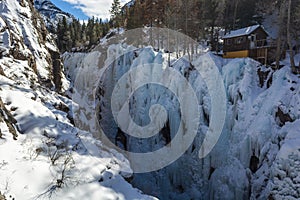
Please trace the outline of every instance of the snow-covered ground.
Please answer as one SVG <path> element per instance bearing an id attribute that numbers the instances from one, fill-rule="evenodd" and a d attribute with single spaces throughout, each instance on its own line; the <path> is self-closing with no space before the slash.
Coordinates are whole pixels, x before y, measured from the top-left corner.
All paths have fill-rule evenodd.
<path id="1" fill-rule="evenodd" d="M 0 191 L 7 197 L 11 196 L 17 199 L 46 199 L 50 196 L 54 199 L 148 199 L 153 199 L 143 195 L 124 180 L 119 170 L 128 168 L 128 161 L 120 154 L 106 150 L 102 146 L 101 142 L 94 139 L 87 133 L 80 131 L 71 124 L 68 118 L 67 108 L 71 107 L 72 102 L 66 98 L 59 95 L 47 89 L 36 83 L 34 89 L 30 89 L 30 82 L 18 84 L 12 79 L 0 76 L 0 83 L 1 87 L 0 96 L 6 107 L 18 122 L 20 132 L 17 140 L 13 140 L 12 134 L 10 133 L 6 124 L 2 121 L 0 125 L 2 136 L 0 140 Z M 83 143 L 95 148 L 93 154 L 87 151 Z M 20 70 L 27 66 L 25 65 L 14 63 Z M 6 67 L 1 62 L 0 66 L 6 71 Z M 60 187 L 60 179 L 64 180 Z M 17 71 L 14 75 L 19 75 Z"/>
<path id="2" fill-rule="evenodd" d="M 54 199 L 148 199 L 153 199 L 143 195 L 123 179 L 120 170 L 128 168 L 128 161 L 120 154 L 106 150 L 102 146 L 101 142 L 97 141 L 91 137 L 89 133 L 84 133 L 73 126 L 67 118 L 68 113 L 58 109 L 59 105 L 70 106 L 71 102 L 67 99 L 36 84 L 35 90 L 30 89 L 29 85 L 23 84 L 19 85 L 14 81 L 1 76 L 0 79 L 1 87 L 0 96 L 7 108 L 15 118 L 18 122 L 20 132 L 17 140 L 13 140 L 12 135 L 3 121 L 0 125 L 0 128 L 3 135 L 0 141 L 0 191 L 7 197 L 11 196 L 17 199 L 47 199 L 51 196 Z M 83 144 L 89 144 L 90 149 L 93 145 L 95 150 L 92 155 L 86 149 Z M 60 179 L 64 182 L 60 185 Z"/>
<path id="3" fill-rule="evenodd" d="M 38 18 L 34 18 L 39 22 L 34 25 L 32 18 L 36 17 L 31 1 L 1 0 L 0 5 L 0 49 L 5 51 L 0 59 L 0 193 L 8 199 L 100 199 L 154 199 L 131 186 L 124 178 L 130 178 L 131 174 L 122 171 L 131 171 L 128 161 L 120 154 L 103 146 L 101 142 L 93 138 L 90 133 L 80 130 L 73 125 L 72 110 L 73 103 L 70 99 L 55 92 L 52 81 L 52 72 L 51 51 L 58 51 L 50 35 L 44 38 L 42 34 L 43 22 Z M 62 76 L 63 90 L 67 90 L 70 82 Z M 85 147 L 89 146 L 89 152 Z"/>

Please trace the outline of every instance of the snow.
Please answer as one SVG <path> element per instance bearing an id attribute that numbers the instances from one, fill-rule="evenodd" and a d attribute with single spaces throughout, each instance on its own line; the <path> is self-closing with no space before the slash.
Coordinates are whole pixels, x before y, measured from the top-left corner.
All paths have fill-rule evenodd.
<path id="1" fill-rule="evenodd" d="M 129 7 L 133 6 L 135 2 L 135 0 L 132 0 L 130 1 L 124 5 L 125 8 L 125 6 Z"/>
<path id="2" fill-rule="evenodd" d="M 284 60 L 280 61 L 280 64 L 284 66 L 290 66 L 290 56 L 287 52 L 286 57 Z M 298 65 L 300 62 L 300 54 L 296 54 L 295 56 L 294 54 L 294 61 L 296 66 L 298 66 Z"/>
<path id="3" fill-rule="evenodd" d="M 222 38 L 225 39 L 229 38 L 242 36 L 251 34 L 254 31 L 261 26 L 259 25 L 253 25 L 255 26 L 251 26 L 244 28 L 232 31 L 231 31 Z"/>
<path id="4" fill-rule="evenodd" d="M 18 1 L 14 1 L 4 0 L 0 2 L 0 17 L 7 23 L 3 23 L 8 27 L 2 34 L 0 29 L 0 36 L 2 36 L 4 43 L 4 47 L 8 49 L 14 48 L 17 44 L 23 54 L 28 57 L 31 53 L 34 56 L 37 64 L 37 68 L 38 72 L 41 77 L 46 79 L 49 75 L 49 71 L 45 65 L 47 62 L 46 58 L 49 54 L 46 48 L 40 43 L 38 33 L 32 23 L 31 19 L 33 16 L 29 7 L 30 6 L 22 7 Z M 17 41 L 24 41 L 25 46 L 19 43 Z M 14 41 L 12 45 L 10 41 Z M 18 23 L 15 22 L 18 21 Z"/>
<path id="5" fill-rule="evenodd" d="M 12 49 L 14 44 L 6 42 L 12 36 L 20 46 L 20 50 L 26 55 L 33 55 L 37 62 L 37 73 L 29 65 L 28 60 L 20 60 L 7 54 L 0 60 L 0 68 L 3 69 L 4 75 L 0 75 L 0 98 L 8 112 L 1 109 L 1 115 L 6 119 L 9 112 L 16 119 L 17 123 L 12 125 L 17 127 L 18 138 L 13 137 L 7 124 L 0 117 L 0 192 L 8 198 L 23 199 L 100 199 L 155 199 L 132 187 L 124 178 L 131 178 L 132 172 L 128 160 L 121 154 L 104 146 L 100 141 L 95 139 L 92 134 L 79 129 L 72 124 L 72 110 L 73 101 L 47 88 L 40 82 L 40 78 L 48 78 L 51 67 L 47 61 L 48 49 L 56 50 L 56 45 L 49 40 L 44 44 L 40 43 L 40 37 L 30 19 L 32 16 L 27 0 L 24 7 L 20 6 L 18 1 L 5 0 L 0 2 L 0 37 L 4 43 L 0 43 L 0 48 Z M 69 82 L 63 77 L 64 89 L 69 88 Z M 25 13 L 29 18 L 24 17 Z"/>
<path id="6" fill-rule="evenodd" d="M 0 49 L 3 55 L 7 54 L 8 52 L 8 50 L 11 44 L 10 41 L 10 36 L 7 30 L 1 33 L 0 34 L 0 45 L 2 42 L 2 45 L 0 47 L 2 49 Z"/>
<path id="7" fill-rule="evenodd" d="M 158 171 L 141 174 L 134 174 L 132 183 L 145 192 L 163 199 L 250 199 L 265 199 L 272 195 L 279 199 L 283 199 L 285 194 L 290 194 L 295 199 L 300 196 L 295 190 L 298 186 L 299 162 L 299 128 L 300 106 L 299 78 L 291 73 L 291 69 L 287 66 L 277 71 L 272 70 L 249 58 L 233 59 L 224 60 L 209 53 L 202 56 L 198 56 L 193 63 L 194 67 L 201 66 L 203 62 L 213 66 L 219 71 L 221 78 L 213 78 L 189 69 L 190 65 L 187 59 L 171 57 L 171 68 L 185 76 L 195 92 L 199 103 L 200 117 L 199 129 L 192 145 L 177 161 Z M 100 77 L 101 73 L 107 73 L 108 81 L 104 85 L 111 86 L 105 91 L 120 95 L 113 96 L 112 106 L 115 110 L 115 121 L 121 121 L 119 125 L 124 132 L 128 132 L 127 146 L 131 152 L 144 152 L 156 150 L 164 145 L 164 139 L 158 135 L 138 141 L 129 136 L 138 129 L 131 124 L 148 125 L 153 122 L 159 128 L 165 120 L 165 113 L 152 105 L 160 104 L 160 99 L 171 99 L 172 94 L 159 87 L 139 88 L 140 83 L 164 80 L 163 76 L 164 70 L 168 69 L 168 55 L 161 52 L 155 52 L 149 47 L 135 50 L 131 47 L 124 45 L 115 45 L 108 48 L 109 56 L 105 63 L 109 63 L 117 58 L 115 69 L 107 72 L 102 70 L 100 74 L 92 77 Z M 199 151 L 213 118 L 222 121 L 220 112 L 218 117 L 213 117 L 212 108 L 212 96 L 209 91 L 207 82 L 217 79 L 223 80 L 225 93 L 225 99 L 219 98 L 219 104 L 225 105 L 226 118 L 222 133 L 216 145 L 206 157 L 199 159 Z M 65 64 L 70 75 L 79 69 L 84 68 L 99 59 L 92 55 L 74 54 L 65 54 Z M 109 119 L 109 108 L 104 106 L 100 109 L 106 117 L 105 126 L 110 132 L 109 138 L 115 138 L 117 125 L 111 122 L 113 115 Z M 276 115 L 279 106 L 292 117 L 293 122 L 288 122 L 281 128 Z M 179 123 L 178 111 L 168 117 L 172 137 L 174 138 L 176 127 Z M 128 107 L 122 107 L 124 100 L 129 98 L 130 107 L 135 110 L 131 115 L 132 121 L 123 115 L 130 115 L 121 112 L 121 116 L 117 117 L 119 110 L 124 109 L 128 111 Z M 258 69 L 269 72 L 267 79 L 261 88 L 258 73 Z M 163 101 L 163 109 L 167 111 L 177 106 L 176 101 Z M 257 170 L 255 164 L 250 162 L 253 156 L 258 157 Z M 187 101 L 185 109 L 189 111 L 193 102 Z M 128 97 L 128 91 L 135 96 L 134 101 Z M 148 62 L 158 65 L 150 70 Z M 177 85 L 179 90 L 186 91 L 186 87 Z M 273 81 L 270 87 L 266 84 L 271 77 Z M 103 105 L 108 105 L 108 99 L 103 99 Z M 278 174 L 286 178 L 277 179 Z M 129 158 L 133 167 L 136 163 Z M 180 80 L 175 75 L 173 80 Z M 89 56 L 89 61 L 83 61 Z M 132 87 L 123 88 L 127 85 Z M 139 74 L 137 78 L 134 74 Z M 153 112 L 157 109 L 157 113 Z"/>
<path id="8" fill-rule="evenodd" d="M 19 137 L 15 141 L 6 122 L 0 121 L 1 136 L 0 141 L 0 191 L 7 197 L 11 196 L 16 199 L 81 199 L 156 199 L 142 193 L 138 188 L 145 193 L 164 199 L 269 199 L 299 199 L 300 195 L 300 144 L 300 87 L 299 76 L 293 75 L 289 66 L 289 59 L 282 61 L 285 67 L 275 71 L 249 58 L 224 60 L 210 53 L 200 56 L 196 54 L 192 66 L 186 57 L 177 58 L 173 54 L 168 64 L 168 55 L 162 51 L 154 51 L 152 47 L 138 48 L 123 44 L 108 46 L 108 58 L 97 50 L 87 53 L 64 53 L 66 75 L 70 78 L 72 89 L 67 93 L 74 98 L 69 99 L 43 86 L 39 81 L 40 77 L 47 78 L 51 68 L 46 60 L 49 55 L 48 49 L 56 49 L 55 45 L 49 41 L 44 44 L 39 44 L 39 35 L 29 19 L 32 15 L 28 6 L 22 7 L 17 1 L 3 0 L 0 3 L 0 37 L 2 42 L 0 46 L 8 52 L 12 47 L 11 38 L 20 40 L 21 52 L 27 55 L 33 55 L 37 61 L 38 74 L 29 66 L 28 61 L 15 59 L 9 54 L 0 59 L 0 66 L 6 76 L 0 75 L 0 97 L 5 107 L 17 121 L 18 133 Z M 120 125 L 124 132 L 129 130 L 133 132 L 126 135 L 128 150 L 139 155 L 144 162 L 135 163 L 132 159 L 135 154 L 123 154 L 109 147 L 104 139 L 94 134 L 98 129 L 94 113 L 96 104 L 94 96 L 99 83 L 99 77 L 104 74 L 103 82 L 106 87 L 104 98 L 97 99 L 104 104 L 100 113 L 105 116 L 102 128 L 109 130 L 107 137 L 115 139 Z M 169 121 L 170 136 L 172 140 L 180 139 L 181 143 L 172 141 L 168 147 L 164 134 L 157 134 L 149 138 L 138 139 L 129 136 L 138 130 L 143 134 L 141 126 L 152 125 L 159 129 L 165 125 Z M 204 140 L 214 134 L 214 130 L 221 133 L 210 140 L 217 143 L 210 152 L 198 156 Z M 191 129 L 198 128 L 191 145 L 188 137 L 178 134 L 183 128 L 182 123 Z M 142 158 L 143 154 L 158 150 L 163 147 L 170 150 L 163 154 L 160 160 L 153 158 Z M 134 170 L 141 169 L 147 165 L 149 171 L 154 170 L 157 164 L 169 165 L 151 173 L 132 174 Z M 257 69 L 270 72 L 261 88 Z M 282 123 L 278 114 L 279 108 L 293 120 Z M 138 87 L 146 82 L 160 82 L 172 90 L 169 91 L 160 84 Z M 113 67 L 106 71 L 97 64 L 101 62 Z M 165 162 L 175 153 L 179 158 L 174 162 Z M 127 100 L 133 112 L 127 107 L 121 107 Z M 108 45 L 108 38 L 102 40 L 101 45 Z M 68 81 L 63 78 L 65 89 L 69 86 Z M 112 104 L 109 93 L 114 94 Z M 76 122 L 76 128 L 72 123 L 72 116 Z M 198 69 L 202 66 L 208 66 L 202 71 Z M 58 105 L 63 105 L 68 109 L 61 109 Z M 62 175 L 66 176 L 60 186 Z M 124 115 L 132 119 L 124 120 Z M 111 104 L 114 112 L 110 114 Z M 210 71 L 216 74 L 206 75 Z M 295 61 L 300 61 L 298 54 Z M 187 114 L 195 111 L 194 115 Z M 114 119 L 120 123 L 113 123 Z M 129 184 L 125 179 L 131 180 Z M 257 162 L 253 162 L 253 156 Z"/>
<path id="9" fill-rule="evenodd" d="M 126 160 L 119 154 L 107 152 L 106 150 L 102 149 L 101 144 L 86 133 L 84 133 L 72 126 L 66 116 L 68 114 L 55 109 L 53 105 L 60 102 L 68 104 L 68 102 L 61 102 L 62 98 L 57 94 L 46 91 L 38 86 L 37 90 L 32 90 L 25 85 L 15 87 L 15 82 L 1 76 L 0 79 L 1 87 L 0 96 L 9 109 L 15 108 L 16 110 L 12 113 L 17 120 L 22 134 L 20 134 L 17 141 L 14 141 L 5 124 L 1 123 L 0 126 L 1 131 L 4 135 L 0 147 L 0 156 L 2 164 L 0 168 L 0 191 L 7 196 L 12 196 L 17 199 L 30 199 L 38 197 L 40 194 L 41 200 L 51 194 L 51 190 L 55 185 L 56 179 L 60 177 L 60 172 L 65 158 L 68 151 L 72 156 L 74 163 L 68 170 L 68 177 L 65 188 L 53 190 L 52 199 L 74 199 L 78 195 L 84 199 L 90 195 L 95 199 L 101 197 L 112 199 L 153 199 L 143 195 L 137 190 L 132 188 L 120 175 L 120 169 L 127 166 Z M 79 150 L 73 151 L 61 150 L 61 156 L 55 165 L 50 164 L 50 154 L 54 152 L 60 146 L 60 148 L 73 149 L 76 147 Z M 82 143 L 93 142 L 98 146 L 93 155 L 89 154 Z M 117 165 L 109 171 L 109 165 Z M 101 179 L 101 176 L 105 177 L 101 183 L 97 182 Z M 120 168 L 116 171 L 118 163 Z M 36 151 L 41 148 L 41 152 Z M 108 172 L 112 175 L 107 176 Z M 36 96 L 36 100 L 32 99 Z"/>

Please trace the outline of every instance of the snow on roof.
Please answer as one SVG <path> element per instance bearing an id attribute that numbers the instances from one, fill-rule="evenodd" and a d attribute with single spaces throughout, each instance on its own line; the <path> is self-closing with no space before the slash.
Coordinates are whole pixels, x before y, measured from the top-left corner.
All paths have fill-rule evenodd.
<path id="1" fill-rule="evenodd" d="M 223 37 L 223 39 L 235 37 L 241 36 L 248 35 L 250 34 L 258 28 L 261 26 L 259 25 L 255 25 L 251 26 L 244 28 L 232 31 L 231 31 Z"/>
<path id="2" fill-rule="evenodd" d="M 124 6 L 130 7 L 134 5 L 135 1 L 136 0 L 131 0 L 131 1 L 126 3 Z"/>

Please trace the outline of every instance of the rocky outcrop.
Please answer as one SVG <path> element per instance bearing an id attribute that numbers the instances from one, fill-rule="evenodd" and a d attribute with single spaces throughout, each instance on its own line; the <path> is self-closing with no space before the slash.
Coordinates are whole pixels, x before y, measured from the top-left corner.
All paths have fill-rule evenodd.
<path id="1" fill-rule="evenodd" d="M 7 126 L 9 131 L 13 136 L 13 137 L 16 141 L 18 136 L 17 132 L 17 128 L 16 124 L 17 122 L 16 120 L 6 108 L 1 98 L 0 99 L 0 122 L 5 122 Z M 0 137 L 1 139 L 3 132 L 2 134 L 0 129 Z"/>
<path id="2" fill-rule="evenodd" d="M 0 75 L 5 76 L 5 74 L 1 66 L 0 67 Z M 0 59 L 1 59 L 1 58 L 0 57 Z"/>
<path id="3" fill-rule="evenodd" d="M 15 60 L 23 61 L 27 61 L 30 71 L 34 72 L 36 76 L 31 78 L 32 81 L 38 81 L 46 87 L 52 90 L 55 86 L 56 91 L 61 91 L 62 87 L 62 83 L 61 79 L 63 78 L 62 69 L 62 64 L 60 58 L 59 51 L 56 46 L 53 36 L 49 33 L 43 20 L 39 13 L 35 8 L 32 0 L 25 0 L 8 3 L 4 0 L 0 2 L 0 40 L 2 44 L 0 42 L 0 50 L 2 49 L 4 53 L 1 53 L 1 57 L 8 57 L 12 56 Z M 1 73 L 1 69 L 0 72 L 3 76 L 6 73 Z"/>
<path id="4" fill-rule="evenodd" d="M 257 73 L 259 78 L 260 87 L 262 88 L 266 85 L 267 89 L 268 88 L 271 86 L 272 82 L 272 75 L 274 72 L 271 68 L 267 68 L 264 66 L 260 66 L 258 69 Z"/>
<path id="5" fill-rule="evenodd" d="M 55 51 L 50 51 L 52 58 L 52 69 L 53 81 L 57 92 L 60 92 L 62 88 L 62 73 L 63 65 L 60 56 L 59 52 Z"/>
<path id="6" fill-rule="evenodd" d="M 1 191 L 0 193 L 0 200 L 6 200 L 5 196 L 1 194 Z"/>
<path id="7" fill-rule="evenodd" d="M 288 113 L 284 113 L 282 109 L 279 107 L 278 106 L 278 110 L 275 115 L 276 119 L 280 120 L 278 122 L 281 127 L 285 125 L 288 122 L 293 122 L 293 120 Z"/>

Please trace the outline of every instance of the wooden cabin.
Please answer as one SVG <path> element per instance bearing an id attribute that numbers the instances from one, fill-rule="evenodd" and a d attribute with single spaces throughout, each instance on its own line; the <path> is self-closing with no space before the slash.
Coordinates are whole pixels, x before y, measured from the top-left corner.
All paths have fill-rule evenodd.
<path id="1" fill-rule="evenodd" d="M 224 42 L 223 49 L 223 58 L 235 58 L 250 57 L 264 64 L 274 62 L 275 48 L 275 43 L 270 39 L 268 34 L 261 25 L 256 25 L 248 27 L 232 31 L 226 34 L 223 38 Z"/>

